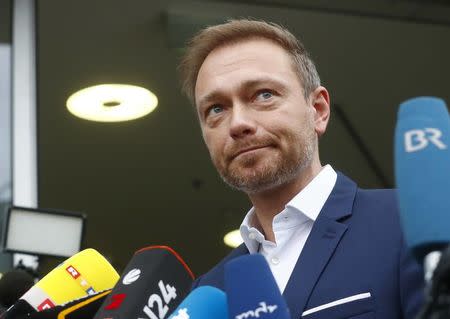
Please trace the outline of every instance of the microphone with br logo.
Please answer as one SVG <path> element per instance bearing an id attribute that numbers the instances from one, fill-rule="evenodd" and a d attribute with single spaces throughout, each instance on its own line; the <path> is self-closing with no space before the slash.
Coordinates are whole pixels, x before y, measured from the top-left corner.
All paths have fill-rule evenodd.
<path id="1" fill-rule="evenodd" d="M 429 301 L 445 300 L 441 296 L 446 295 L 450 298 L 450 250 L 444 250 L 450 242 L 450 117 L 445 103 L 442 99 L 431 97 L 420 97 L 405 101 L 400 105 L 395 135 L 395 172 L 399 198 L 399 205 L 402 224 L 407 244 L 419 262 L 423 264 L 428 287 Z M 429 309 L 422 313 L 422 318 L 428 318 L 427 314 L 429 310 L 437 308 L 431 303 L 427 303 Z M 450 301 L 444 308 L 450 309 Z"/>
<path id="2" fill-rule="evenodd" d="M 165 246 L 152 246 L 137 251 L 126 267 L 121 278 L 95 315 L 94 319 L 119 318 L 128 318 L 161 319 L 168 318 L 170 314 L 174 311 L 189 291 L 193 281 L 194 276 L 189 268 L 177 253 L 170 248 Z"/>
<path id="3" fill-rule="evenodd" d="M 419 261 L 424 262 L 425 268 L 429 268 L 436 255 L 433 251 L 440 251 L 450 243 L 450 120 L 444 100 L 431 97 L 420 97 L 405 101 L 400 105 L 395 135 L 395 168 L 396 182 L 398 187 L 400 212 L 407 243 Z M 429 279 L 431 269 L 427 269 L 426 279 Z"/>

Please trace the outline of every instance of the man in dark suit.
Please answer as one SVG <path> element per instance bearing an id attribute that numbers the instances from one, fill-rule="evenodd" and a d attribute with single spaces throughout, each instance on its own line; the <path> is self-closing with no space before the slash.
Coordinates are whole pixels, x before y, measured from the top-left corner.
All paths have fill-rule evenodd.
<path id="1" fill-rule="evenodd" d="M 318 140 L 325 132 L 330 114 L 330 98 L 327 90 L 322 86 L 314 64 L 302 44 L 288 31 L 280 26 L 259 21 L 236 20 L 223 24 L 207 28 L 192 39 L 180 66 L 184 91 L 196 107 L 203 136 L 213 162 L 224 181 L 231 186 L 248 194 L 253 206 L 244 219 L 241 229 L 244 242 L 212 270 L 198 279 L 195 285 L 210 285 L 223 288 L 223 264 L 240 255 L 260 252 L 267 260 L 277 283 L 287 302 L 293 318 L 413 318 L 422 303 L 422 271 L 406 250 L 399 221 L 394 190 L 361 190 L 348 178 L 337 172 L 329 165 L 322 166 L 319 157 Z"/>

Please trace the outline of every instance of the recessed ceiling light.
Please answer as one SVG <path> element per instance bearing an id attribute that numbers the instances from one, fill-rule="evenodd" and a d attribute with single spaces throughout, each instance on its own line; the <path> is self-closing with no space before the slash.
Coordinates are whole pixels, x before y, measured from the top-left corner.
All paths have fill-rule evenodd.
<path id="1" fill-rule="evenodd" d="M 83 89 L 71 95 L 68 99 L 66 104 L 69 111 L 76 116 L 87 120 L 103 122 L 115 122 L 132 120 L 147 115 L 155 109 L 158 103 L 158 99 L 153 93 L 146 89 L 138 86 L 119 84 L 102 84 Z"/>
<path id="2" fill-rule="evenodd" d="M 238 247 L 243 241 L 239 230 L 235 230 L 231 231 L 224 236 L 224 242 L 226 245 L 231 247 L 234 248 Z"/>

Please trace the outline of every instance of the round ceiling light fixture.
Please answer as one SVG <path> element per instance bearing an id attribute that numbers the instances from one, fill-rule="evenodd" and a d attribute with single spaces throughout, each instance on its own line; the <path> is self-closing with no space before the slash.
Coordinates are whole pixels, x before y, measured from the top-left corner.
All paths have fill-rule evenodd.
<path id="1" fill-rule="evenodd" d="M 243 243 L 243 240 L 240 234 L 240 230 L 239 229 L 231 231 L 224 236 L 224 243 L 228 246 L 234 248 L 238 247 L 239 245 Z"/>
<path id="2" fill-rule="evenodd" d="M 158 104 L 158 100 L 155 94 L 144 88 L 132 85 L 118 84 L 101 84 L 83 89 L 71 95 L 68 99 L 66 104 L 69 111 L 76 116 L 88 120 L 102 122 L 116 122 L 132 120 L 145 116 L 154 110 Z"/>

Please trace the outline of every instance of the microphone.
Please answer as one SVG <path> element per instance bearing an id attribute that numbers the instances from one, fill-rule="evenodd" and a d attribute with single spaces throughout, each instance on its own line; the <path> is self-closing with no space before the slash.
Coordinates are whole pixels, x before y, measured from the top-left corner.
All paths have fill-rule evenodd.
<path id="1" fill-rule="evenodd" d="M 395 169 L 396 181 L 398 188 L 400 215 L 404 230 L 407 244 L 419 262 L 423 263 L 425 272 L 425 279 L 429 281 L 440 257 L 440 252 L 450 241 L 450 149 L 450 119 L 445 103 L 442 99 L 431 97 L 418 97 L 406 101 L 401 104 L 398 113 L 398 119 L 395 134 Z"/>
<path id="2" fill-rule="evenodd" d="M 92 295 L 88 295 L 79 299 L 75 300 L 63 305 L 59 305 L 49 309 L 38 312 L 34 312 L 26 315 L 26 319 L 89 319 L 93 318 L 100 307 L 103 303 L 107 296 L 107 295 L 111 293 L 111 289 L 100 292 L 98 292 Z"/>
<path id="3" fill-rule="evenodd" d="M 225 291 L 228 297 L 228 306 L 229 318 L 238 319 L 254 318 L 267 319 L 289 319 L 290 315 L 287 305 L 281 294 L 277 284 L 266 261 L 262 255 L 258 254 L 252 254 L 239 257 L 229 262 L 225 266 Z"/>
<path id="4" fill-rule="evenodd" d="M 170 319 L 228 319 L 227 299 L 225 293 L 219 289 L 209 286 L 202 286 L 193 290 L 182 302 L 169 318 Z"/>
<path id="5" fill-rule="evenodd" d="M 126 267 L 119 281 L 105 301 L 97 313 L 94 318 L 98 319 L 115 318 L 129 318 L 162 319 L 167 317 L 179 304 L 189 291 L 193 281 L 194 275 L 186 264 L 178 254 L 170 248 L 165 246 L 152 246 L 142 249 L 136 252 Z"/>
<path id="6" fill-rule="evenodd" d="M 115 270 L 103 256 L 93 249 L 85 249 L 64 261 L 49 273 L 30 289 L 12 306 L 3 314 L 2 319 L 15 318 L 20 315 L 27 314 L 36 311 L 42 311 L 84 296 L 93 294 L 98 291 L 112 288 L 118 280 L 119 276 Z"/>
<path id="7" fill-rule="evenodd" d="M 32 275 L 23 270 L 16 269 L 5 273 L 0 279 L 0 303 L 2 307 L 8 308 L 18 301 L 19 298 L 34 285 L 34 279 Z"/>
<path id="8" fill-rule="evenodd" d="M 12 319 L 21 318 L 26 316 L 31 313 L 32 313 L 37 311 L 26 301 L 22 299 L 19 299 L 16 303 L 6 310 L 0 317 L 2 319 Z"/>

